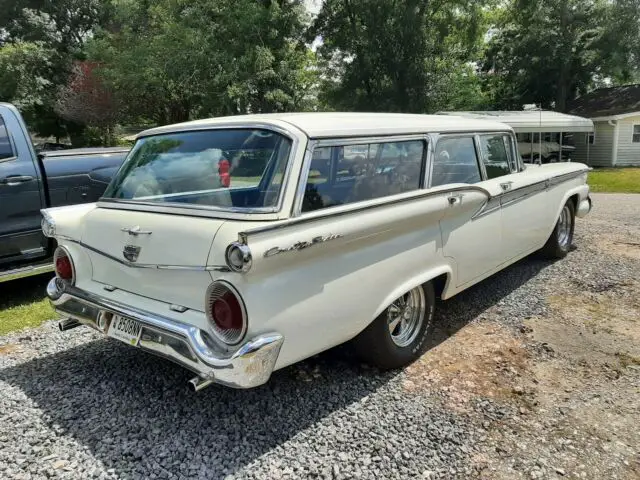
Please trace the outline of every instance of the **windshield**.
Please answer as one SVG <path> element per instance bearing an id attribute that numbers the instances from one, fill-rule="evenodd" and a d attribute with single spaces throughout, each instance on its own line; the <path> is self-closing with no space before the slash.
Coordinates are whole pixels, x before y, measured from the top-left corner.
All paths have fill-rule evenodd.
<path id="1" fill-rule="evenodd" d="M 273 208 L 277 205 L 285 169 L 291 148 L 291 140 L 277 133 L 260 129 L 221 129 L 167 134 L 143 138 L 138 141 L 105 192 L 103 198 L 149 202 L 199 205 L 226 208 Z"/>

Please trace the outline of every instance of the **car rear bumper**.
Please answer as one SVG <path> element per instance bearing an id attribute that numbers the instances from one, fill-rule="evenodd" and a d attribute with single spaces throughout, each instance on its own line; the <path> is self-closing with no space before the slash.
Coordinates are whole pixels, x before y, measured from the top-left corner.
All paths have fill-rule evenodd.
<path id="1" fill-rule="evenodd" d="M 215 351 L 204 341 L 202 329 L 123 304 L 65 284 L 54 278 L 47 285 L 47 295 L 59 313 L 73 320 L 61 323 L 62 330 L 81 324 L 88 325 L 105 334 L 114 315 L 118 315 L 135 320 L 142 325 L 142 331 L 138 339 L 132 345 L 169 359 L 196 373 L 198 378 L 191 381 L 191 385 L 196 391 L 213 382 L 236 388 L 251 388 L 265 383 L 269 378 L 275 366 L 283 341 L 283 336 L 277 333 L 263 334 L 245 342 L 232 353 Z"/>

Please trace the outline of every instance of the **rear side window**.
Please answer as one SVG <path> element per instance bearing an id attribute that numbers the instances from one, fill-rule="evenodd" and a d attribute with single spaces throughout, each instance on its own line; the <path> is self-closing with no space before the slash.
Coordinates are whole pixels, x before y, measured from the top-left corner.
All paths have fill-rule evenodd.
<path id="1" fill-rule="evenodd" d="M 431 186 L 434 187 L 448 184 L 463 183 L 473 184 L 482 181 L 473 137 L 444 137 L 439 140 L 436 149 L 433 167 Z"/>
<path id="2" fill-rule="evenodd" d="M 411 141 L 321 147 L 314 150 L 301 211 L 308 212 L 330 207 L 374 199 L 420 189 L 423 175 L 423 163 L 425 148 L 425 142 L 421 140 Z"/>
<path id="3" fill-rule="evenodd" d="M 0 116 L 0 160 L 15 157 L 12 147 L 6 126 L 3 120 L 2 116 Z"/>
<path id="4" fill-rule="evenodd" d="M 480 136 L 480 142 L 484 164 L 488 179 L 497 178 L 511 173 L 510 164 L 510 157 L 507 150 L 507 146 L 505 136 L 501 135 L 486 135 Z"/>

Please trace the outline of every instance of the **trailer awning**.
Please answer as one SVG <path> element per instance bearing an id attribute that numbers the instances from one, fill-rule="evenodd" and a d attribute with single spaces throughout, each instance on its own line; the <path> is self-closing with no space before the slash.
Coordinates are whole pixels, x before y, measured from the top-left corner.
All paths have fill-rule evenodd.
<path id="1" fill-rule="evenodd" d="M 594 125 L 592 120 L 577 116 L 551 111 L 529 110 L 523 111 L 479 111 L 457 112 L 439 112 L 439 114 L 446 115 L 451 115 L 476 119 L 483 119 L 500 122 L 508 125 L 512 127 L 516 133 L 559 132 L 590 132 L 594 131 Z"/>

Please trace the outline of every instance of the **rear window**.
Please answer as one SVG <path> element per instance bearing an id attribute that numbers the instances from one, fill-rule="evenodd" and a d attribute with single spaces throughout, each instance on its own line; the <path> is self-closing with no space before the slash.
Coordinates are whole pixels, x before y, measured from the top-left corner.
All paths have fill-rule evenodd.
<path id="1" fill-rule="evenodd" d="M 103 198 L 158 203 L 187 204 L 226 208 L 274 208 L 278 203 L 283 178 L 291 149 L 291 140 L 277 133 L 261 129 L 223 129 L 192 132 L 184 132 L 141 138 L 136 144 L 106 191 Z"/>
<path id="2" fill-rule="evenodd" d="M 9 136 L 5 125 L 3 120 L 0 115 L 0 160 L 14 157 L 14 155 Z"/>

